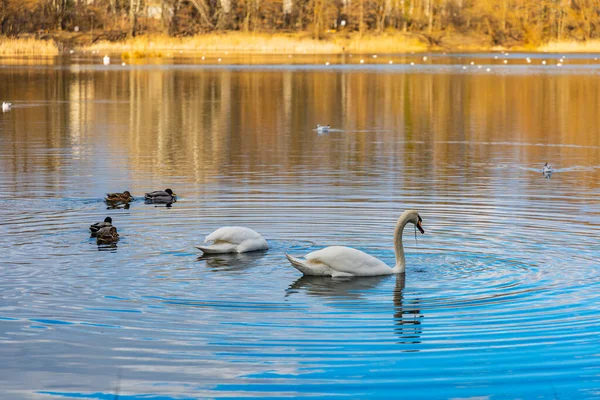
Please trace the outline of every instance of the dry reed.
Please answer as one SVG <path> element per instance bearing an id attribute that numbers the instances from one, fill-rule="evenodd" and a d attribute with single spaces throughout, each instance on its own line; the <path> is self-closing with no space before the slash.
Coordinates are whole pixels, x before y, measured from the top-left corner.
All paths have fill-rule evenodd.
<path id="1" fill-rule="evenodd" d="M 578 41 L 552 41 L 546 44 L 540 46 L 537 50 L 544 52 L 556 52 L 579 53 L 583 52 L 588 53 L 600 53 L 600 40 Z"/>
<path id="2" fill-rule="evenodd" d="M 142 36 L 118 42 L 112 42 L 102 41 L 83 48 L 82 50 L 122 54 L 124 58 L 167 57 L 179 54 L 179 52 L 192 53 L 205 53 L 228 52 L 240 54 L 250 54 L 254 53 L 263 54 L 320 54 L 359 53 L 394 53 L 412 51 L 426 51 L 426 45 L 417 39 L 406 35 L 396 34 L 343 37 L 333 35 L 325 40 L 315 40 L 305 35 L 263 34 L 248 34 L 235 32 L 233 33 L 198 35 L 193 37 L 183 38 L 176 38 L 165 36 Z"/>
<path id="3" fill-rule="evenodd" d="M 59 54 L 58 47 L 54 41 L 46 40 L 42 40 L 31 38 L 12 38 L 0 37 L 0 56 L 54 56 Z"/>

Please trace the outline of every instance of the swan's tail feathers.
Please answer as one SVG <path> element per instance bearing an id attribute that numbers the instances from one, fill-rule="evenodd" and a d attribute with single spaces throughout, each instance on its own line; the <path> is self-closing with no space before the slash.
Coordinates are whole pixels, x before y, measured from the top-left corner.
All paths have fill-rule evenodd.
<path id="1" fill-rule="evenodd" d="M 305 275 L 320 275 L 319 273 L 312 268 L 303 260 L 294 257 L 288 254 L 285 254 L 285 255 L 292 265 L 294 267 L 299 271 Z"/>
<path id="2" fill-rule="evenodd" d="M 216 254 L 233 253 L 237 253 L 237 248 L 234 244 L 226 243 L 220 242 L 222 243 L 218 243 L 207 245 L 201 245 L 195 246 L 205 254 Z"/>

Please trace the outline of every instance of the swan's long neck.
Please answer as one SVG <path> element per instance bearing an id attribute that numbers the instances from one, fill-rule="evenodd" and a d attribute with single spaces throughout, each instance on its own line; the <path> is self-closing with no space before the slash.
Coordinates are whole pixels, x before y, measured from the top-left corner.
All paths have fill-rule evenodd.
<path id="1" fill-rule="evenodd" d="M 396 225 L 394 233 L 394 247 L 396 259 L 396 264 L 393 269 L 395 273 L 401 273 L 405 272 L 405 257 L 402 237 L 404 228 L 410 221 L 411 216 L 409 212 L 404 212 L 399 218 Z"/>

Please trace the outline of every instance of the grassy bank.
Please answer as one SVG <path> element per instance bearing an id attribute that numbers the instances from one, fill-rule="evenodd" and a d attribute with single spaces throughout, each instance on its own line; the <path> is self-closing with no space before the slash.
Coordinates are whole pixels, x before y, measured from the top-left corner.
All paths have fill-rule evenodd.
<path id="1" fill-rule="evenodd" d="M 314 40 L 307 35 L 297 34 L 277 34 L 273 35 L 263 34 L 249 34 L 233 32 L 232 33 L 199 35 L 194 37 L 176 38 L 165 36 L 143 36 L 116 42 L 100 41 L 88 46 L 80 46 L 82 50 L 112 53 L 120 53 L 132 56 L 166 56 L 181 52 L 192 53 L 204 53 L 227 52 L 242 54 L 308 54 L 375 53 L 395 53 L 411 51 L 423 51 L 427 49 L 427 44 L 415 37 L 398 34 L 394 35 L 368 36 L 331 36 L 323 40 Z"/>
<path id="2" fill-rule="evenodd" d="M 0 37 L 0 56 L 53 56 L 59 54 L 59 47 L 68 50 L 73 49 L 118 55 L 128 58 L 176 57 L 182 54 L 191 55 L 227 52 L 234 54 L 337 54 L 400 53 L 426 51 L 501 51 L 505 50 L 538 52 L 600 52 L 600 40 L 583 42 L 569 41 L 552 41 L 537 47 L 518 45 L 509 47 L 493 46 L 489 38 L 483 36 L 454 34 L 441 37 L 433 47 L 424 36 L 394 32 L 378 35 L 374 34 L 358 35 L 327 34 L 322 40 L 315 40 L 307 33 L 283 34 L 268 34 L 233 32 L 219 34 L 215 33 L 182 38 L 163 35 L 146 35 L 128 39 L 112 41 L 98 39 L 104 36 L 93 36 L 89 33 L 74 34 L 63 31 L 49 34 L 50 40 L 41 40 L 30 38 L 9 39 Z"/>
<path id="3" fill-rule="evenodd" d="M 578 53 L 600 53 L 600 40 L 590 40 L 585 42 L 571 41 L 552 41 L 539 47 L 537 51 L 550 52 L 555 52 Z"/>
<path id="4" fill-rule="evenodd" d="M 17 39 L 0 37 L 0 56 L 54 56 L 59 54 L 59 48 L 53 40 L 40 40 L 32 38 L 19 38 Z"/>

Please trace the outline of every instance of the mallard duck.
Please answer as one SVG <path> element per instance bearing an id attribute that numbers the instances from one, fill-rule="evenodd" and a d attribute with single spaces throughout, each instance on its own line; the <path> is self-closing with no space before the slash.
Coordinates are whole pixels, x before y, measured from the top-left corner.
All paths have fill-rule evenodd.
<path id="1" fill-rule="evenodd" d="M 98 245 L 105 244 L 111 244 L 116 243 L 119 239 L 119 235 L 118 235 L 116 227 L 112 226 L 108 226 L 100 229 L 97 233 L 96 240 Z"/>
<path id="2" fill-rule="evenodd" d="M 145 194 L 145 201 L 148 203 L 165 203 L 169 204 L 176 201 L 176 194 L 170 189 L 168 188 L 163 191 L 155 191 Z"/>
<path id="3" fill-rule="evenodd" d="M 112 218 L 110 217 L 106 217 L 103 222 L 100 222 L 90 225 L 91 237 L 96 237 L 100 229 L 107 227 L 111 227 L 112 225 Z"/>
<path id="4" fill-rule="evenodd" d="M 129 191 L 125 191 L 122 193 L 108 193 L 105 199 L 106 202 L 115 203 L 127 203 L 133 200 L 133 198 Z"/>

